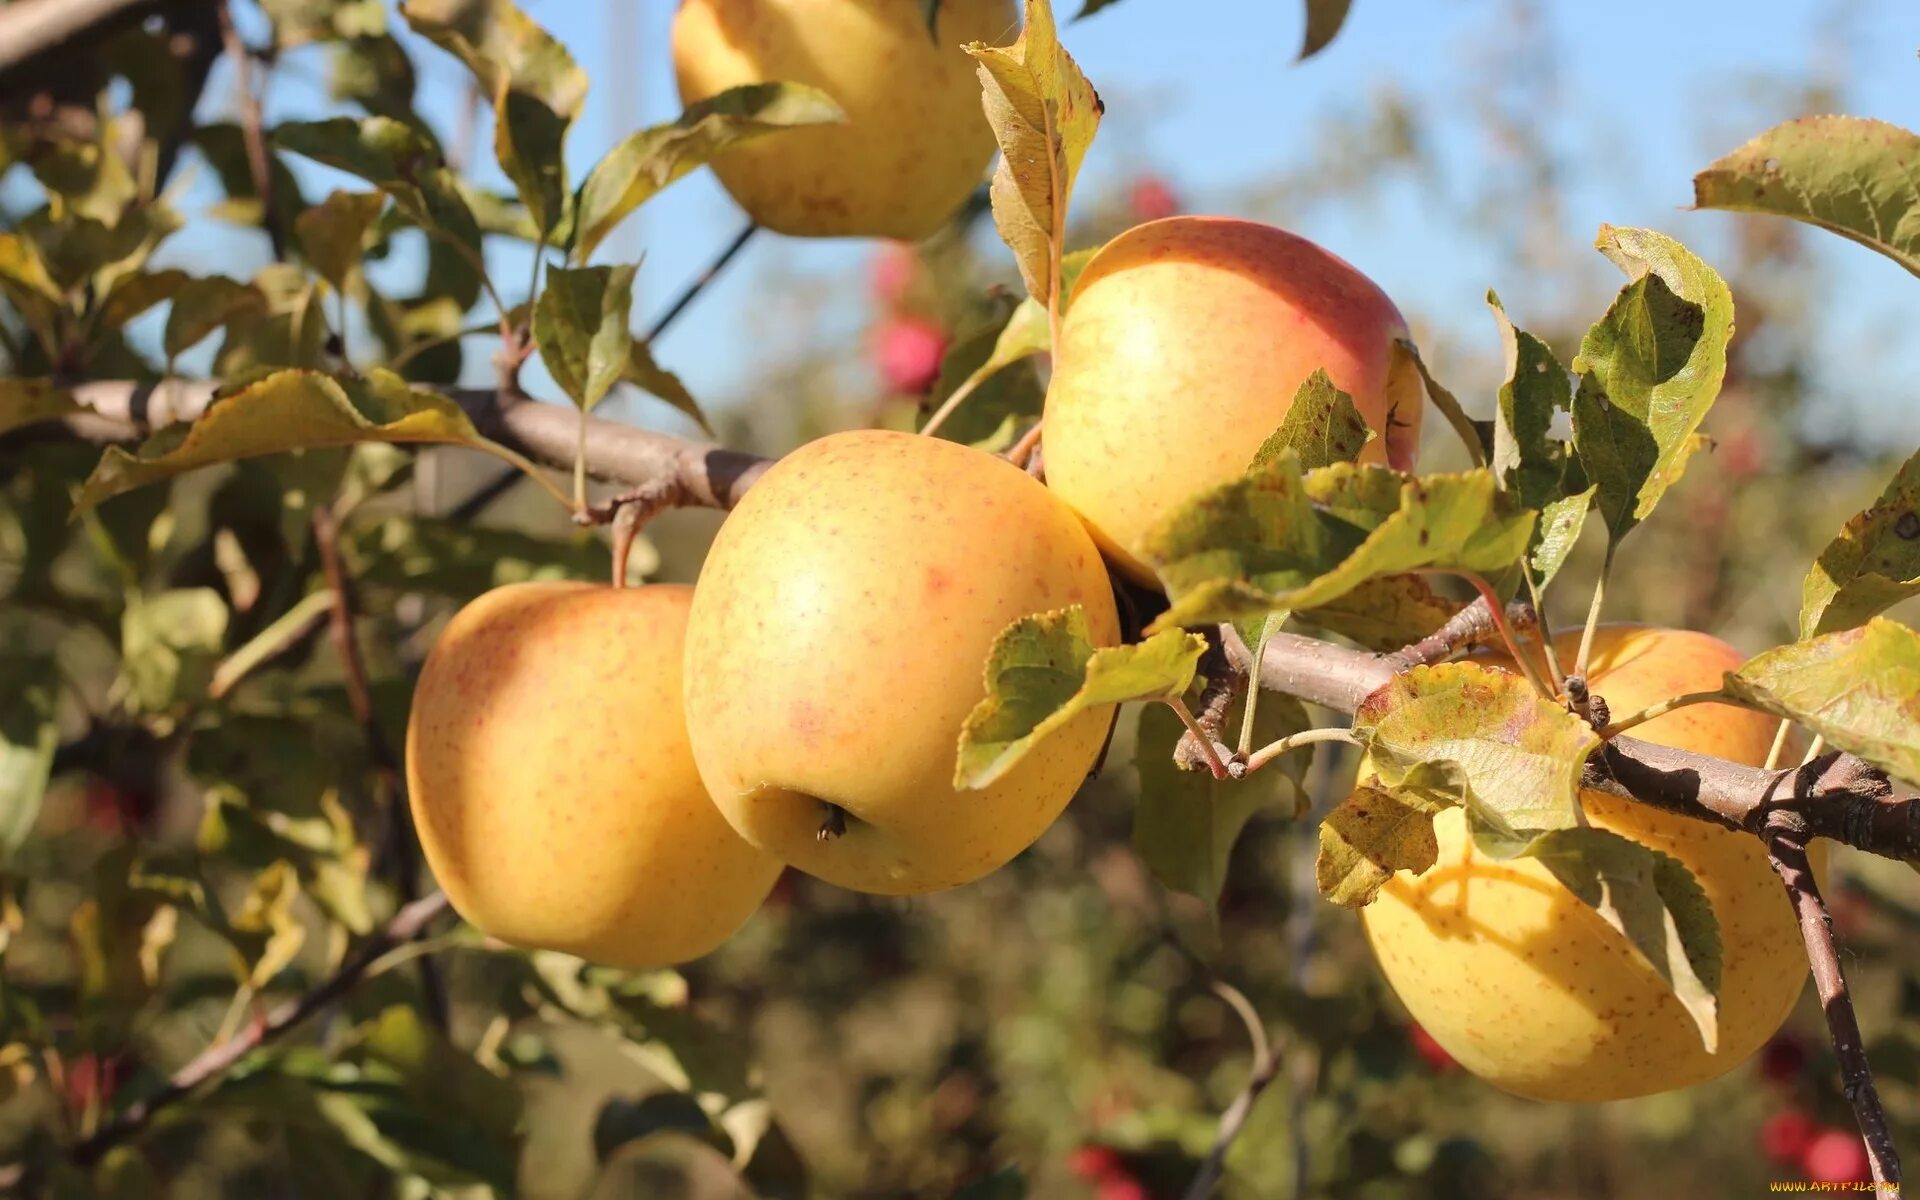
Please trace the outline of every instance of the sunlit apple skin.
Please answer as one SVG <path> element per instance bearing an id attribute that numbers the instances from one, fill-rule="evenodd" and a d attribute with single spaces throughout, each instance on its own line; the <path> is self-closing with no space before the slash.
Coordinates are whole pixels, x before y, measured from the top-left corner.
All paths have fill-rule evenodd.
<path id="1" fill-rule="evenodd" d="M 942 227 L 981 182 L 996 145 L 984 113 L 974 60 L 960 48 L 971 40 L 1003 45 L 1018 35 L 1018 10 L 1013 0 L 943 0 L 932 37 L 921 0 L 684 0 L 673 23 L 672 44 L 680 95 L 688 104 L 742 84 L 781 81 L 809 84 L 830 94 L 848 115 L 846 124 L 778 132 L 729 150 L 712 162 L 721 182 L 756 222 L 772 230 L 796 236 L 923 239 Z"/>
<path id="2" fill-rule="evenodd" d="M 1177 216 L 1136 226 L 1101 248 L 1077 283 L 1063 327 L 1045 407 L 1044 460 L 1048 484 L 1086 519 L 1102 549 L 1127 575 L 1148 586 L 1157 581 L 1135 552 L 1156 525 L 1195 493 L 1243 475 L 1258 448 L 1281 424 L 1301 383 L 1321 367 L 1350 396 L 1376 436 L 1361 458 L 1408 469 L 1414 462 L 1423 405 L 1418 375 L 1406 367 L 1391 371 L 1393 344 L 1409 332 L 1393 301 L 1353 266 L 1303 238 L 1265 224 L 1223 217 Z"/>
<path id="3" fill-rule="evenodd" d="M 511 944 L 563 951 L 616 967 L 637 968 L 681 962 L 704 955 L 734 933 L 762 903 L 782 865 L 735 835 L 702 788 L 685 735 L 680 675 L 691 587 L 660 584 L 626 589 L 552 580 L 508 585 L 483 594 L 457 613 L 435 644 L 416 687 L 407 735 L 407 774 L 413 814 L 428 863 L 457 911 L 475 926 Z"/>
<path id="4" fill-rule="evenodd" d="M 1382 971 L 1413 1016 L 1465 1069 L 1506 1091 L 1535 1099 L 1586 1102 L 1634 1097 L 1690 1086 L 1721 1075 L 1749 1057 L 1777 1031 L 1802 990 L 1808 969 L 1793 913 L 1756 837 L 1589 790 L 1581 796 L 1591 822 L 1674 856 L 1693 870 L 1715 909 L 1724 951 L 1717 1054 L 1708 1055 L 1682 1006 L 1614 931 L 1532 859 L 1493 863 L 1474 852 L 1461 809 L 1449 809 L 1434 821 L 1440 849 L 1437 864 L 1419 877 L 1396 875 L 1361 916 Z M 1724 642 L 1705 634 L 1622 625 L 1601 628 L 1590 663 L 1589 684 L 1622 717 L 1671 696 L 1715 687 L 1743 658 Z M 1631 736 L 1753 765 L 1764 763 L 1777 723 L 1768 716 L 1724 705 L 1696 705 L 1635 727 Z M 1577 630 L 1555 640 L 1563 663 L 1572 664 L 1579 636 Z"/>
<path id="5" fill-rule="evenodd" d="M 785 457 L 757 482 L 723 525 L 704 565 L 689 620 L 686 689 L 694 758 L 715 801 L 744 837 L 802 870 L 847 888 L 890 895 L 928 892 L 971 882 L 1008 861 L 1044 832 L 1083 782 L 1104 740 L 1110 713 L 1090 712 L 1074 718 L 988 789 L 955 792 L 957 737 L 966 715 L 984 697 L 984 665 L 996 635 L 1020 616 L 1081 605 L 1098 644 L 1114 644 L 1119 632 L 1110 583 L 1096 548 L 1070 510 L 1030 476 L 993 455 L 943 440 L 895 432 L 857 431 L 824 437 Z M 845 813 L 845 832 L 822 838 L 830 803 Z"/>

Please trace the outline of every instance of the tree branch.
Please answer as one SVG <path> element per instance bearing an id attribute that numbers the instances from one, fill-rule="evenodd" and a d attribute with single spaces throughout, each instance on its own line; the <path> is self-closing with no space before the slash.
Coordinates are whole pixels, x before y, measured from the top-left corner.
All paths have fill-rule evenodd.
<path id="1" fill-rule="evenodd" d="M 255 1049 L 273 1042 L 333 1002 L 343 998 L 367 976 L 371 967 L 388 951 L 417 937 L 449 905 L 444 894 L 437 892 L 403 906 L 385 926 L 368 937 L 332 976 L 301 996 L 278 1006 L 265 1020 L 248 1027 L 229 1040 L 208 1047 L 169 1078 L 156 1092 L 131 1104 L 108 1123 L 72 1148 L 71 1159 L 82 1167 L 98 1161 L 109 1150 L 145 1129 L 158 1113 L 188 1097 L 203 1084 L 224 1074 Z"/>
<path id="2" fill-rule="evenodd" d="M 1902 1170 L 1886 1117 L 1872 1077 L 1870 1064 L 1835 944 L 1831 919 L 1806 854 L 1805 835 L 1785 813 L 1768 820 L 1767 845 L 1771 864 L 1783 882 L 1797 916 L 1833 1046 L 1839 1060 L 1843 1091 L 1853 1108 L 1865 1144 L 1878 1196 L 1898 1197 Z"/>
<path id="3" fill-rule="evenodd" d="M 54 50 L 104 24 L 129 20 L 162 5 L 156 0 L 16 0 L 0 9 L 0 72 L 9 71 L 44 53 Z M 219 0 L 204 0 L 209 5 Z"/>
<path id="4" fill-rule="evenodd" d="M 1240 990 L 1216 978 L 1210 984 L 1211 990 L 1236 1013 L 1247 1029 L 1253 1050 L 1253 1063 L 1246 1083 L 1221 1116 L 1214 1143 L 1183 1195 L 1183 1200 L 1209 1200 L 1224 1176 L 1226 1158 L 1262 1093 L 1278 1076 L 1280 1062 L 1272 1052 L 1264 1026 L 1256 1010 Z"/>

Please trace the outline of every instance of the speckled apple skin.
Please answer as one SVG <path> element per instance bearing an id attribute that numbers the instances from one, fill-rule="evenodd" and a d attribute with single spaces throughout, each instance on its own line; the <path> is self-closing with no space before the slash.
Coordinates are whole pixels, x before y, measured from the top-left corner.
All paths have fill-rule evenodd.
<path id="1" fill-rule="evenodd" d="M 960 725 L 985 694 L 984 667 L 996 635 L 1020 616 L 1081 604 L 1098 644 L 1114 645 L 1119 630 L 1109 581 L 1097 550 L 1071 511 L 1023 471 L 990 454 L 944 440 L 894 432 L 856 431 L 822 438 L 785 457 L 757 482 L 725 522 L 705 562 L 689 619 L 685 691 L 694 758 L 715 802 L 744 837 L 810 874 L 851 889 L 884 894 L 923 893 L 969 883 L 1010 860 L 1045 831 L 1081 785 L 1106 735 L 1111 711 L 1086 712 L 1043 741 L 1003 778 L 987 789 L 957 792 L 953 785 Z M 820 841 L 825 800 L 848 814 L 844 834 Z"/>
<path id="2" fill-rule="evenodd" d="M 1717 1054 L 1706 1054 L 1692 1021 L 1656 974 L 1628 950 L 1622 938 L 1532 859 L 1493 863 L 1473 851 L 1461 808 L 1436 818 L 1439 861 L 1421 876 L 1396 875 L 1361 916 L 1379 965 L 1415 1020 L 1470 1072 L 1508 1092 L 1541 1100 L 1589 1102 L 1628 1098 L 1681 1088 L 1717 1077 L 1749 1057 L 1779 1028 L 1801 992 L 1809 968 L 1791 908 L 1757 838 L 1604 794 L 1586 791 L 1581 798 L 1591 822 L 1679 858 L 1695 873 L 1714 907 L 1725 953 Z M 1590 664 L 1590 685 L 1616 716 L 1626 716 L 1670 696 L 1712 688 L 1744 658 L 1709 634 L 1612 625 L 1599 630 Z M 1633 737 L 1754 765 L 1763 764 L 1777 725 L 1773 717 L 1714 703 L 1683 708 L 1633 729 Z M 1574 662 L 1578 630 L 1556 639 L 1563 664 Z"/>
<path id="3" fill-rule="evenodd" d="M 817 86 L 835 98 L 849 117 L 844 125 L 781 131 L 728 150 L 711 164 L 725 187 L 757 223 L 796 236 L 925 239 L 949 219 L 979 184 L 996 146 L 984 113 L 975 62 L 960 47 L 971 40 L 1004 45 L 1019 33 L 1018 10 L 1013 0 L 945 0 L 939 11 L 937 39 L 929 36 L 921 0 L 684 0 L 673 23 L 672 44 L 680 95 L 687 104 L 744 83 L 787 81 Z"/>
<path id="4" fill-rule="evenodd" d="M 1391 372 L 1393 343 L 1409 334 L 1391 299 L 1354 267 L 1303 238 L 1262 223 L 1222 217 L 1180 216 L 1137 225 L 1099 250 L 1074 288 L 1045 405 L 1044 459 L 1048 484 L 1085 518 L 1103 550 L 1125 574 L 1152 587 L 1158 580 L 1135 552 L 1155 526 L 1194 493 L 1242 476 L 1259 447 L 1280 426 L 1301 383 L 1323 367 L 1377 434 L 1361 458 L 1410 469 L 1416 454 L 1423 403 L 1419 378 L 1410 368 Z"/>
<path id="5" fill-rule="evenodd" d="M 667 585 L 620 589 L 567 581 L 505 585 L 478 597 L 454 616 L 431 651 L 415 691 L 407 734 L 406 767 L 413 815 L 428 862 L 457 912 L 483 931 L 517 945 L 553 949 L 623 968 L 658 966 L 699 958 L 733 934 L 763 902 L 782 864 L 743 841 L 722 818 L 700 783 L 686 738 L 680 674 L 691 587 Z"/>

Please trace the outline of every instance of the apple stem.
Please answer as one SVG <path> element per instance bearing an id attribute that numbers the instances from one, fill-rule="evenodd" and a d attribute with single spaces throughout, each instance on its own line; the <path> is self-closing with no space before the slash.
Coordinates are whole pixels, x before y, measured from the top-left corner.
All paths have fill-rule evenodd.
<path id="1" fill-rule="evenodd" d="M 1434 569 L 1415 573 L 1453 575 L 1471 584 L 1486 603 L 1494 624 L 1509 654 L 1531 686 L 1539 693 L 1550 698 L 1559 693 L 1550 689 L 1521 647 L 1515 632 L 1507 617 L 1504 605 L 1487 580 L 1477 573 L 1463 570 Z"/>
<path id="2" fill-rule="evenodd" d="M 1301 731 L 1276 740 L 1253 753 L 1247 760 L 1247 772 L 1252 773 L 1282 754 L 1303 746 L 1329 742 L 1338 742 L 1358 746 L 1360 742 L 1349 729 L 1329 727 Z"/>
<path id="3" fill-rule="evenodd" d="M 1826 746 L 1824 735 L 1816 735 L 1809 746 L 1803 757 L 1801 765 L 1806 766 L 1822 754 Z"/>
<path id="4" fill-rule="evenodd" d="M 961 382 L 931 415 L 919 432 L 923 436 L 931 436 L 972 392 L 973 393 L 984 379 L 984 375 L 976 374 Z"/>
<path id="5" fill-rule="evenodd" d="M 1035 423 L 1004 455 L 1010 463 L 1024 468 L 1035 449 L 1040 443 L 1044 420 Z"/>
<path id="6" fill-rule="evenodd" d="M 1520 564 L 1522 577 L 1528 592 L 1529 599 L 1538 621 L 1537 632 L 1556 696 L 1564 697 L 1566 693 L 1566 677 L 1559 660 L 1553 633 L 1539 587 L 1530 564 L 1524 558 Z"/>
<path id="7" fill-rule="evenodd" d="M 816 833 L 816 840 L 823 843 L 831 841 L 845 834 L 847 827 L 846 811 L 838 805 L 822 801 L 823 810 L 822 821 Z"/>
<path id="8" fill-rule="evenodd" d="M 1764 764 L 1763 769 L 1770 771 L 1777 769 L 1784 752 L 1793 724 L 1790 719 L 1781 718 Z"/>
<path id="9" fill-rule="evenodd" d="M 1614 543 L 1610 542 L 1599 574 L 1596 580 L 1593 594 L 1577 654 L 1573 673 L 1583 678 L 1587 676 L 1591 652 L 1603 605 L 1606 583 L 1613 563 Z"/>
<path id="10" fill-rule="evenodd" d="M 1675 696 L 1654 704 L 1642 710 L 1608 724 L 1599 730 L 1599 736 L 1604 740 L 1609 740 L 1629 729 L 1681 708 L 1702 703 L 1739 703 L 1738 699 L 1721 689 L 1712 689 Z"/>
<path id="11" fill-rule="evenodd" d="M 1837 950 L 1830 916 L 1807 855 L 1804 821 L 1799 815 L 1778 809 L 1766 819 L 1766 840 L 1770 864 L 1783 883 L 1796 914 L 1841 1073 L 1842 1089 L 1852 1107 L 1863 1138 L 1878 1195 L 1890 1199 L 1899 1196 L 1901 1177 L 1899 1158 L 1873 1078 L 1871 1067 Z"/>

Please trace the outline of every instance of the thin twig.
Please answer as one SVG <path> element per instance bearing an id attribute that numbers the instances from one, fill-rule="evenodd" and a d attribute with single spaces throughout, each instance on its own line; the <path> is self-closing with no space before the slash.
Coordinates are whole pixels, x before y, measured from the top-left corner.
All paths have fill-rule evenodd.
<path id="1" fill-rule="evenodd" d="M 1183 1196 L 1183 1200 L 1209 1200 L 1224 1175 L 1226 1157 L 1245 1125 L 1260 1095 L 1278 1077 L 1278 1062 L 1272 1052 L 1267 1033 L 1257 1012 L 1241 991 L 1215 978 L 1210 984 L 1211 991 L 1231 1007 L 1245 1026 L 1252 1044 L 1253 1062 L 1249 1076 L 1241 1091 L 1222 1114 L 1213 1145 Z"/>
<path id="2" fill-rule="evenodd" d="M 1305 746 L 1330 742 L 1340 742 L 1351 745 L 1360 745 L 1351 730 L 1334 727 L 1328 727 L 1301 731 L 1278 739 L 1250 755 L 1246 764 L 1247 774 L 1260 769 L 1277 757 L 1292 750 Z"/>
<path id="3" fill-rule="evenodd" d="M 1007 460 L 1017 466 L 1025 467 L 1030 457 L 1040 445 L 1044 423 L 1044 419 L 1035 423 L 1004 455 Z"/>
<path id="4" fill-rule="evenodd" d="M 1213 739 L 1197 721 L 1182 699 L 1176 697 L 1167 701 L 1186 727 L 1188 733 L 1199 747 L 1205 764 L 1215 779 L 1225 779 L 1230 777 L 1230 770 L 1215 750 Z"/>
<path id="5" fill-rule="evenodd" d="M 1416 666 L 1437 663 L 1468 647 L 1490 644 L 1500 637 L 1499 624 L 1494 618 L 1491 603 L 1482 595 L 1463 608 L 1433 633 L 1417 642 L 1382 657 L 1394 671 L 1404 671 Z M 1539 626 L 1537 609 L 1530 605 L 1514 602 L 1506 606 L 1505 618 L 1508 629 L 1531 630 Z"/>
<path id="6" fill-rule="evenodd" d="M 69 1156 L 77 1165 L 91 1165 L 113 1148 L 144 1130 L 159 1112 L 188 1097 L 202 1085 L 223 1075 L 254 1049 L 272 1043 L 316 1013 L 344 997 L 373 972 L 371 968 L 389 950 L 414 938 L 448 907 L 445 895 L 437 892 L 403 906 L 387 924 L 366 939 L 335 973 L 306 993 L 279 1006 L 258 1023 L 246 1027 L 234 1038 L 206 1049 L 171 1076 L 157 1091 L 131 1104 L 106 1125 L 73 1147 Z"/>
<path id="7" fill-rule="evenodd" d="M 1221 737 L 1234 700 L 1240 695 L 1245 677 L 1233 670 L 1227 660 L 1216 629 L 1207 632 L 1207 647 L 1197 666 L 1204 683 L 1194 711 L 1195 723 L 1211 742 L 1215 758 L 1230 762 L 1235 755 L 1233 748 L 1225 744 Z M 1190 732 L 1183 735 L 1174 748 L 1174 763 L 1182 769 L 1193 770 L 1203 765 L 1206 757 L 1199 738 Z"/>
<path id="8" fill-rule="evenodd" d="M 1551 698 L 1554 694 L 1536 668 L 1523 652 L 1515 632 L 1506 619 L 1506 608 L 1485 578 L 1474 572 L 1461 570 L 1433 570 L 1416 573 L 1451 575 L 1462 579 L 1473 586 L 1487 606 L 1487 610 L 1510 656 L 1524 676 L 1536 691 Z"/>
<path id="9" fill-rule="evenodd" d="M 352 586 L 339 552 L 337 520 L 328 505 L 316 506 L 311 522 L 316 553 L 333 599 L 330 616 L 330 628 L 341 663 L 350 708 L 361 728 L 387 806 L 389 843 L 395 884 L 403 902 L 411 902 L 419 891 L 419 862 L 401 762 L 374 709 L 365 663 L 354 626 L 355 608 Z M 448 997 L 436 963 L 430 957 L 420 959 L 420 981 L 428 1015 L 438 1028 L 445 1030 L 449 1018 Z"/>
<path id="10" fill-rule="evenodd" d="M 1739 700 L 1722 689 L 1712 689 L 1678 695 L 1658 702 L 1628 716 L 1611 720 L 1609 724 L 1599 730 L 1599 737 L 1609 739 L 1637 726 L 1679 709 L 1702 703 L 1715 703 L 1738 704 Z"/>
<path id="11" fill-rule="evenodd" d="M 223 0 L 219 6 L 220 29 L 226 53 L 234 67 L 236 91 L 239 101 L 243 138 L 251 180 L 261 208 L 261 225 L 269 239 L 274 260 L 286 259 L 286 240 L 274 203 L 271 158 L 266 144 L 261 103 L 253 84 L 252 57 L 239 35 L 232 19 L 230 4 Z"/>
<path id="12" fill-rule="evenodd" d="M 1832 1042 L 1840 1066 L 1842 1089 L 1856 1115 L 1879 1196 L 1898 1197 L 1901 1175 L 1899 1159 L 1877 1090 L 1835 943 L 1831 919 L 1807 857 L 1805 828 L 1786 813 L 1768 821 L 1767 846 L 1770 862 L 1785 887 L 1797 917 Z"/>

